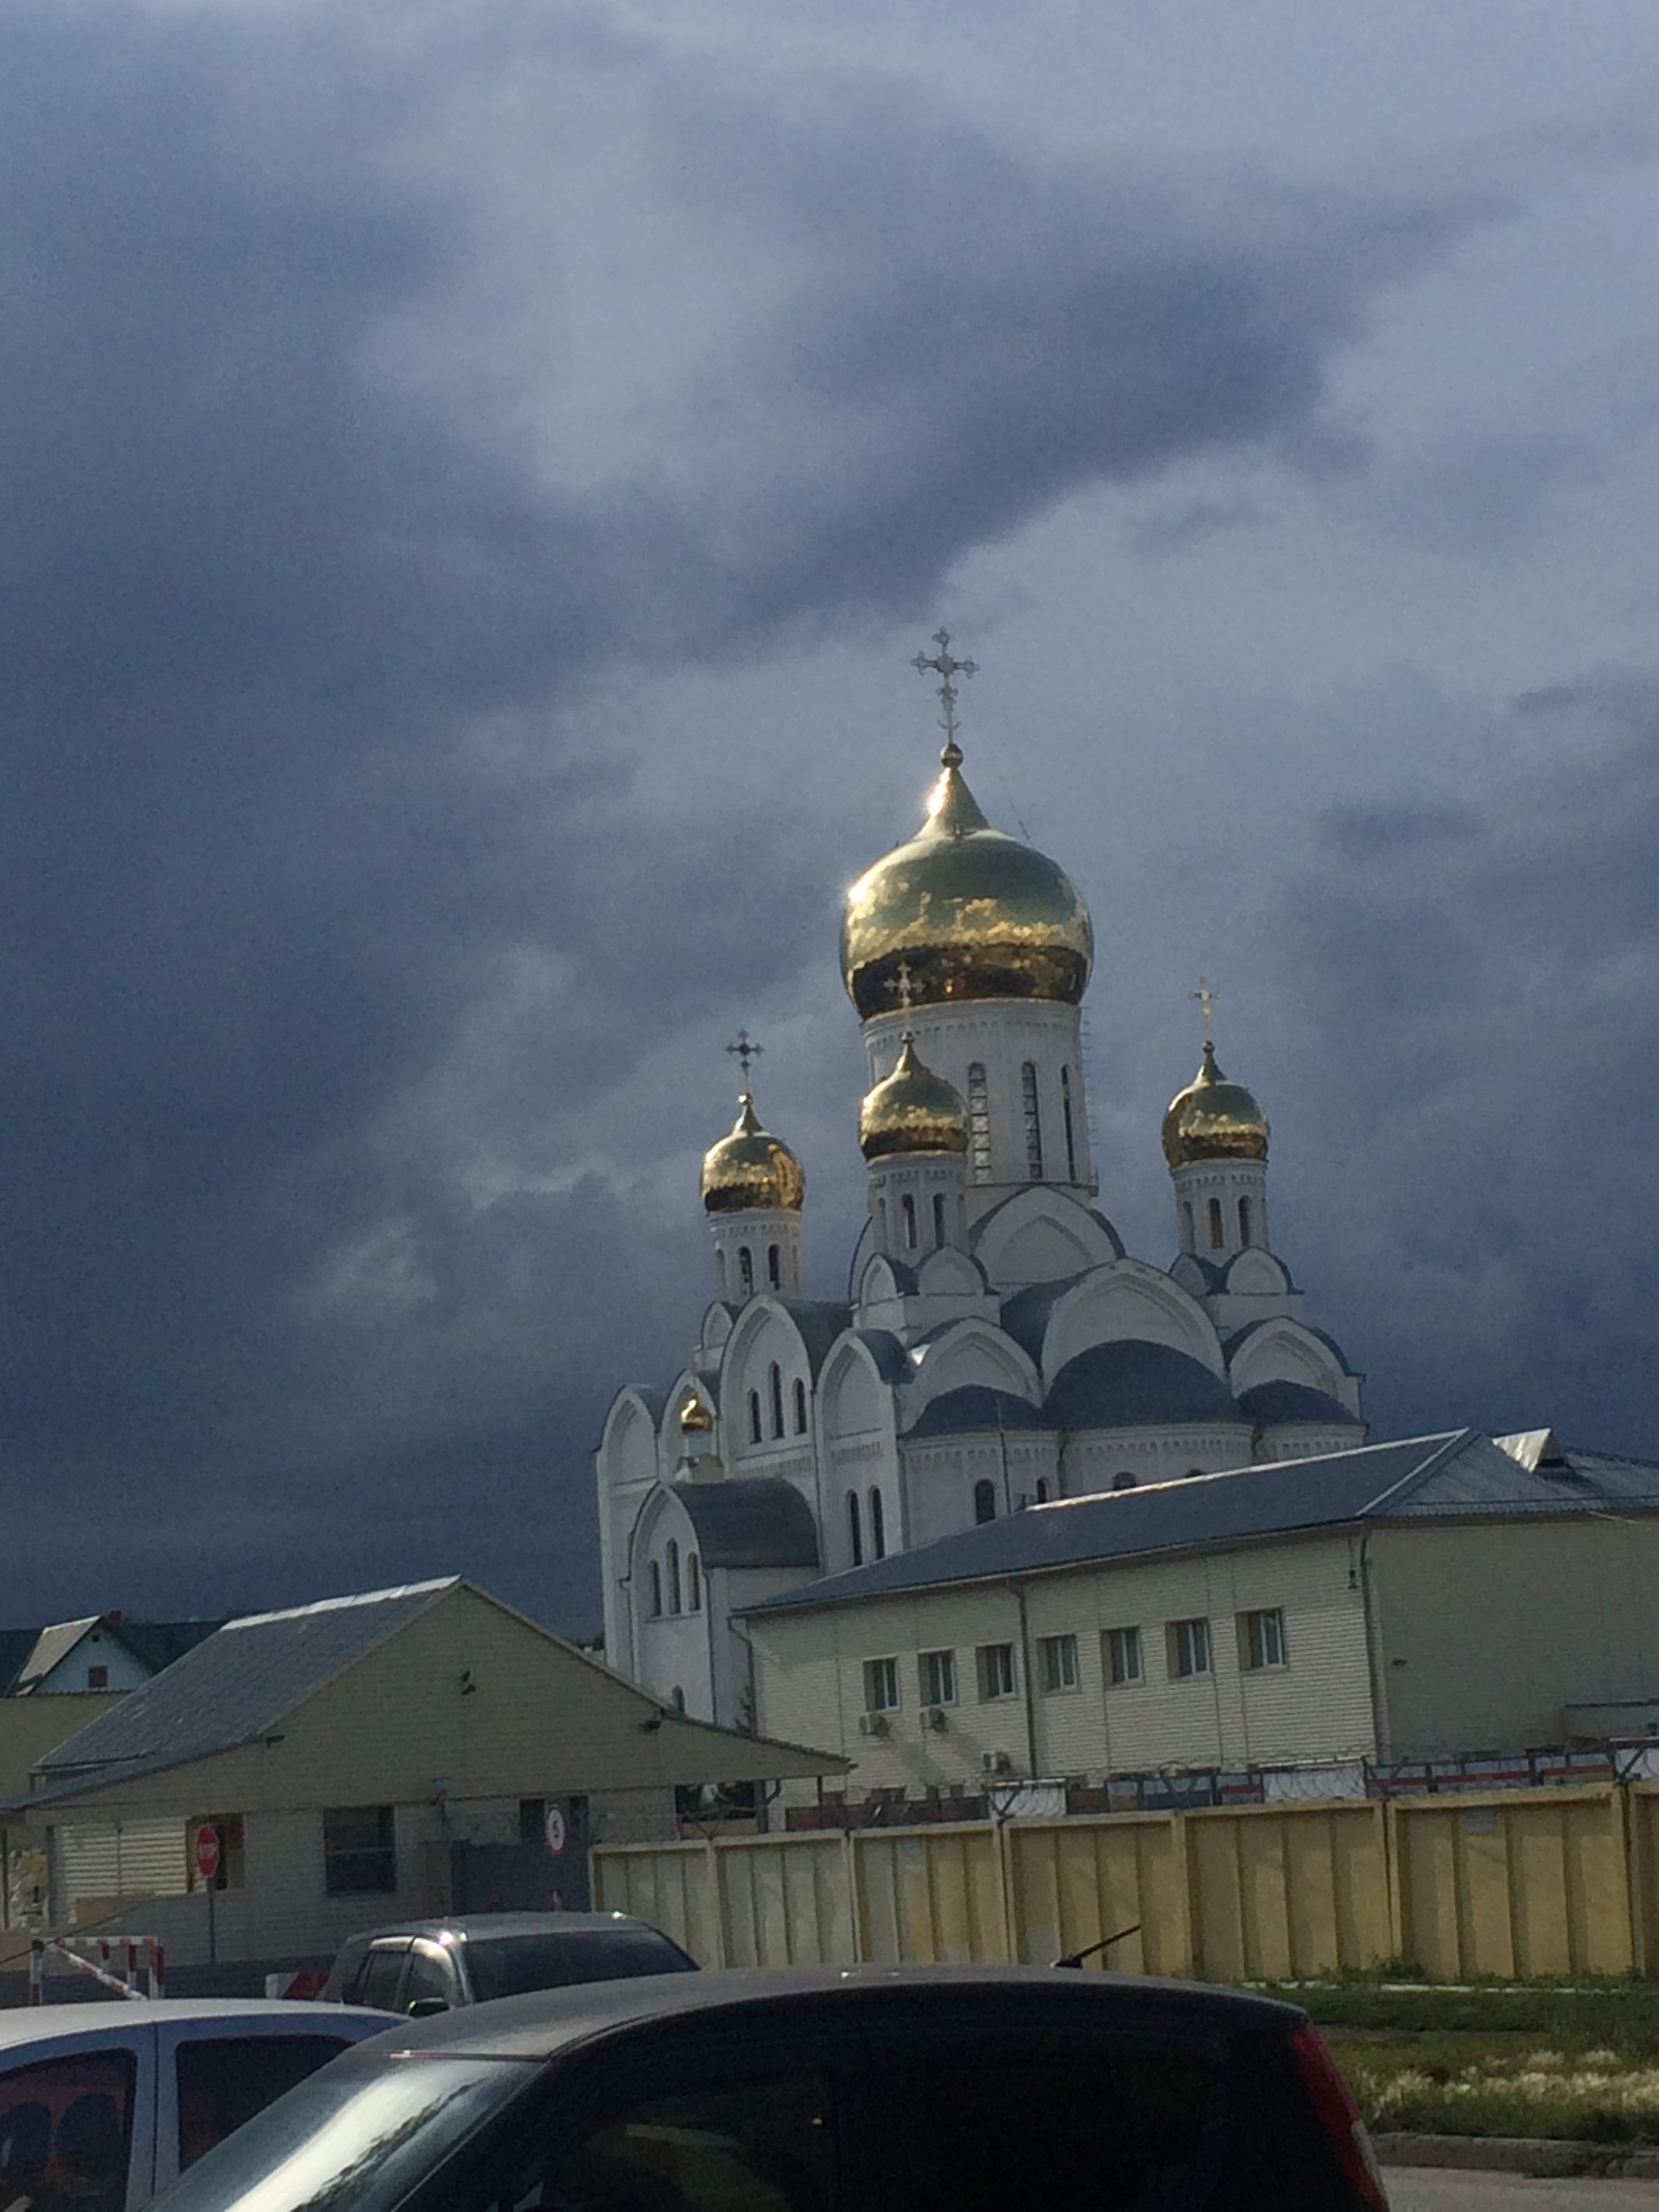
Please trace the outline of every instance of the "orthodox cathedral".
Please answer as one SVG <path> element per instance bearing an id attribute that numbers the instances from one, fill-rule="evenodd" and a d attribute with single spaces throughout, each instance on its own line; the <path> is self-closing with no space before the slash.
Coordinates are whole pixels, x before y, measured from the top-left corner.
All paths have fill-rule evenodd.
<path id="1" fill-rule="evenodd" d="M 750 1083 L 750 1048 L 739 1041 L 744 1081 L 735 1125 L 705 1155 L 701 1194 L 713 1241 L 713 1294 L 690 1363 L 666 1391 L 629 1385 L 613 1401 L 597 1456 L 607 1657 L 674 1709 L 737 1727 L 753 1722 L 745 1614 L 769 1598 L 1040 1504 L 1350 1449 L 1365 1441 L 1360 1380 L 1334 1340 L 1308 1322 L 1302 1293 L 1272 1245 L 1267 1185 L 1269 1122 L 1252 1093 L 1223 1074 L 1212 1043 L 1163 1119 L 1176 1255 L 1167 1267 L 1131 1256 L 1097 1200 L 1079 1027 L 1093 953 L 1088 909 L 1058 863 L 987 821 L 963 778 L 953 678 L 971 672 L 943 634 L 915 665 L 939 676 L 946 740 L 922 825 L 851 886 L 841 933 L 842 975 L 867 1048 L 871 1083 L 857 1111 L 868 1200 L 843 1301 L 803 1295 L 804 1170 L 793 1152 L 764 1126 Z"/>

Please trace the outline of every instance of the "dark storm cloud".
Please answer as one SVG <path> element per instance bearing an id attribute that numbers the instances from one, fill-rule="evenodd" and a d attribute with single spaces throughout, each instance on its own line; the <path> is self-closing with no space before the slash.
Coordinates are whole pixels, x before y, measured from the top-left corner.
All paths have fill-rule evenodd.
<path id="1" fill-rule="evenodd" d="M 400 391 L 366 365 L 392 318 L 441 302 L 475 245 L 461 185 L 421 189 L 383 151 L 443 101 L 442 70 L 351 52 L 349 26 L 53 5 L 0 20 L 0 1000 L 7 1068 L 0 1136 L 1 1378 L 15 1617 L 112 1601 L 209 1607 L 465 1564 L 529 1602 L 590 1607 L 586 1553 L 550 1567 L 556 1528 L 587 1527 L 584 1455 L 622 1362 L 677 1357 L 696 1308 L 692 1245 L 580 1166 L 572 1128 L 685 1010 L 794 975 L 823 915 L 812 851 L 840 854 L 833 821 L 779 847 L 781 796 L 763 790 L 690 823 L 640 814 L 627 751 L 585 740 L 580 708 L 648 634 L 658 654 L 758 651 L 788 627 L 917 608 L 954 556 L 1080 484 L 1212 447 L 1316 440 L 1324 368 L 1380 288 L 1437 251 L 1468 213 L 1316 204 L 1252 186 L 1224 199 L 1035 168 L 869 103 L 827 132 L 781 131 L 756 108 L 701 113 L 647 52 L 667 132 L 655 187 L 764 232 L 782 277 L 714 377 L 696 351 L 660 418 L 682 460 L 660 476 L 622 460 L 599 490 L 556 493 L 488 426 Z M 513 9 L 471 15 L 471 65 L 514 70 L 513 40 L 555 37 Z M 480 1196 L 466 1179 L 475 1153 L 541 1180 Z M 530 955 L 550 979 L 514 1012 L 503 978 Z"/>
<path id="2" fill-rule="evenodd" d="M 1346 810 L 1331 820 L 1320 866 L 1304 883 L 1287 949 L 1310 1036 L 1325 1042 L 1310 1058 L 1297 1113 L 1304 1125 L 1302 1208 L 1314 1241 L 1304 1267 L 1322 1300 L 1364 1320 L 1353 1348 L 1374 1374 L 1372 1413 L 1388 1431 L 1468 1421 L 1517 1427 L 1552 1424 L 1583 1443 L 1659 1455 L 1659 1404 L 1653 1389 L 1653 1315 L 1659 1300 L 1659 1251 L 1650 1221 L 1652 1072 L 1659 1058 L 1659 896 L 1652 860 L 1659 844 L 1659 680 L 1607 676 L 1518 702 L 1495 761 L 1510 755 L 1468 805 Z"/>

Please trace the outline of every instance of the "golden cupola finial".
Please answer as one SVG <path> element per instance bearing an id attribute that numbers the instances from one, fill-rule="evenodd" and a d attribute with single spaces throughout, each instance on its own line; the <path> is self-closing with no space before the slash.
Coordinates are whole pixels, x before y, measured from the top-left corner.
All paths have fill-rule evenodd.
<path id="1" fill-rule="evenodd" d="M 902 1155 L 965 1153 L 969 1141 L 967 1105 L 953 1085 L 926 1067 L 917 1057 L 913 1034 L 906 1030 L 898 1060 L 891 1073 L 867 1093 L 861 1103 L 859 1144 L 868 1163 Z"/>
<path id="2" fill-rule="evenodd" d="M 706 1152 L 700 1182 L 704 1209 L 709 1215 L 751 1211 L 799 1211 L 804 1200 L 805 1176 L 799 1162 L 789 1148 L 764 1129 L 757 1113 L 750 1085 L 750 1067 L 763 1048 L 750 1039 L 746 1029 L 739 1030 L 738 1042 L 726 1048 L 740 1060 L 744 1082 L 738 1117 L 731 1132 Z"/>
<path id="3" fill-rule="evenodd" d="M 693 1389 L 686 1395 L 678 1410 L 678 1425 L 683 1436 L 706 1435 L 713 1431 L 714 1417 L 698 1393 Z"/>
<path id="4" fill-rule="evenodd" d="M 1271 1125 L 1254 1095 L 1243 1085 L 1229 1081 L 1217 1062 L 1213 1041 L 1206 1036 L 1200 1067 L 1194 1081 L 1171 1101 L 1162 1122 L 1162 1143 L 1166 1160 L 1171 1170 L 1198 1161 L 1233 1159 L 1266 1160 Z"/>
<path id="5" fill-rule="evenodd" d="M 1002 999 L 1079 1002 L 1088 980 L 1094 947 L 1088 910 L 1059 865 L 1030 845 L 990 825 L 961 774 L 963 753 L 957 738 L 955 675 L 973 675 L 976 665 L 949 654 L 949 632 L 941 630 L 937 656 L 916 655 L 913 666 L 939 675 L 945 744 L 924 821 L 915 836 L 877 861 L 848 890 L 842 927 L 842 959 L 845 985 L 862 1019 L 891 1012 L 899 963 L 908 962 L 915 1006 Z"/>

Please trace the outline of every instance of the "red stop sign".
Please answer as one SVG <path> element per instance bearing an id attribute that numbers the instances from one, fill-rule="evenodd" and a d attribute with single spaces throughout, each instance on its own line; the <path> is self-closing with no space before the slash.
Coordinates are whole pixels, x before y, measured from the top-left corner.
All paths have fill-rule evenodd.
<path id="1" fill-rule="evenodd" d="M 211 1881 L 218 1871 L 221 1860 L 221 1849 L 216 1828 L 205 1824 L 198 1826 L 194 1836 L 194 1856 L 197 1871 L 204 1881 Z"/>

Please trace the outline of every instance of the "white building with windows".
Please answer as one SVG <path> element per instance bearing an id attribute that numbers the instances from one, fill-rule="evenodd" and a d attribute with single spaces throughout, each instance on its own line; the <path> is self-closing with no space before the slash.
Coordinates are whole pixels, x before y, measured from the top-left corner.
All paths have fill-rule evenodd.
<path id="1" fill-rule="evenodd" d="M 1303 1295 L 1269 1241 L 1267 1118 L 1250 1091 L 1225 1078 L 1208 1042 L 1196 1079 L 1171 1102 L 1161 1134 L 1172 1188 L 1173 1258 L 1167 1265 L 1132 1257 L 1098 1201 L 1079 1024 L 1094 951 L 1087 908 L 1055 861 L 988 823 L 963 776 L 948 640 L 940 637 L 946 745 L 922 826 L 853 884 L 842 924 L 842 975 L 869 1053 L 870 1085 L 857 1113 L 868 1194 L 842 1298 L 805 1296 L 802 1239 L 805 1179 L 798 1158 L 761 1121 L 747 1075 L 735 1126 L 705 1157 L 701 1191 L 713 1238 L 713 1292 L 690 1362 L 664 1389 L 630 1385 L 613 1401 L 597 1456 L 608 1661 L 673 1709 L 740 1728 L 755 1725 L 754 1669 L 744 1615 L 765 1601 L 1042 1504 L 1342 1450 L 1365 1441 L 1360 1380 L 1335 1342 L 1306 1318 Z"/>

